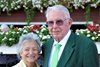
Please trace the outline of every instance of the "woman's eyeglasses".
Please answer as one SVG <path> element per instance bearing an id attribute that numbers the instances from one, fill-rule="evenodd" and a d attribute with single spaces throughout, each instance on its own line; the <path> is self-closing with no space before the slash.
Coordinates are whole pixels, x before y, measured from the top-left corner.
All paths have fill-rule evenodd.
<path id="1" fill-rule="evenodd" d="M 67 19 L 63 20 L 59 19 L 60 20 L 52 21 L 47 21 L 47 25 L 49 26 L 53 26 L 53 25 L 55 22 L 57 26 L 61 26 L 65 23 L 63 22 Z"/>

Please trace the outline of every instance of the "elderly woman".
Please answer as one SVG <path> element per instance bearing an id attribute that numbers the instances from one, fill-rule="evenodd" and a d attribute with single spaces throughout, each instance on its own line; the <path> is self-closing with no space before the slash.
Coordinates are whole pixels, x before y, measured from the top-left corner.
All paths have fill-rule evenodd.
<path id="1" fill-rule="evenodd" d="M 18 54 L 20 58 L 21 59 L 19 63 L 18 63 L 14 66 L 12 67 L 40 67 L 37 63 L 37 59 L 39 58 L 40 48 L 40 41 L 38 36 L 34 33 L 27 33 L 29 34 L 22 35 L 19 40 L 18 47 Z"/>

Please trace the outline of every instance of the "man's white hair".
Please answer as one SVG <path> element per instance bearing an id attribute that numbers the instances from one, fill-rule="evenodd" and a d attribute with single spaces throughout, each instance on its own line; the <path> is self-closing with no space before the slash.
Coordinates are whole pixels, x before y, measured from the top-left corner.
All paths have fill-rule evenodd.
<path id="1" fill-rule="evenodd" d="M 68 9 L 64 6 L 60 5 L 53 5 L 55 6 L 48 7 L 45 14 L 47 19 L 48 15 L 48 12 L 51 11 L 55 11 L 60 10 L 64 11 L 64 12 L 66 19 L 69 19 L 70 18 L 70 14 Z"/>

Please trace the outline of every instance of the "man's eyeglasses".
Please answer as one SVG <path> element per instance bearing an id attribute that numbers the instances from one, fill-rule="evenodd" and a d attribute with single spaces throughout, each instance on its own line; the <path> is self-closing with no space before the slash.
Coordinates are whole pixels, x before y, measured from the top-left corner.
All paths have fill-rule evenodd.
<path id="1" fill-rule="evenodd" d="M 61 26 L 65 23 L 63 22 L 67 19 L 63 20 L 59 19 L 60 20 L 52 21 L 47 21 L 47 25 L 49 26 L 53 26 L 53 25 L 55 22 L 57 26 Z"/>

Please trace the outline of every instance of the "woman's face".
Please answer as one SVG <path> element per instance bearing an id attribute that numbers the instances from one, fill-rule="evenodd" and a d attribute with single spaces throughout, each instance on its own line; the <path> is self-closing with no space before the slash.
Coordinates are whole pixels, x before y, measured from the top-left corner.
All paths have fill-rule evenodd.
<path id="1" fill-rule="evenodd" d="M 21 52 L 20 55 L 22 60 L 26 63 L 31 63 L 32 61 L 32 63 L 36 61 L 38 59 L 39 55 L 38 47 L 36 42 L 34 41 L 28 41 L 24 43 L 24 47 L 23 47 Z"/>

